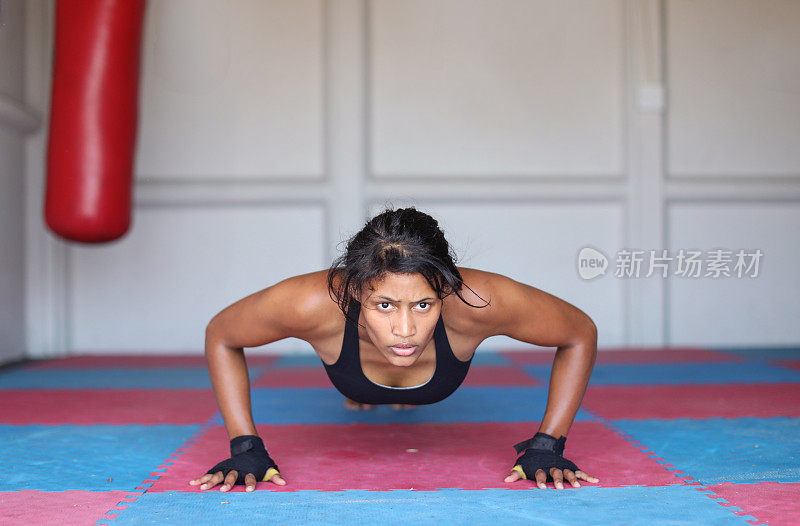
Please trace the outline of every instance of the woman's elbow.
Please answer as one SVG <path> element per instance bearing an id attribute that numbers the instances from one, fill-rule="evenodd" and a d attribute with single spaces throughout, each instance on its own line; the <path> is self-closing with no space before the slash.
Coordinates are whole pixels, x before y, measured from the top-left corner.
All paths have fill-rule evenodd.
<path id="1" fill-rule="evenodd" d="M 597 341 L 598 331 L 597 326 L 591 318 L 587 316 L 584 331 L 587 336 L 586 337 L 596 345 Z"/>

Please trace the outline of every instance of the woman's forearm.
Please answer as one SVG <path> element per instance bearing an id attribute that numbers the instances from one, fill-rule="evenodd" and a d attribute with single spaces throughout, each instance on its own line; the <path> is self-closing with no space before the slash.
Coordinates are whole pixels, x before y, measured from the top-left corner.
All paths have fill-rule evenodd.
<path id="1" fill-rule="evenodd" d="M 582 401 L 596 357 L 597 339 L 595 332 L 582 338 L 575 344 L 558 348 L 554 360 L 551 375 L 546 410 L 540 426 L 539 431 L 555 437 L 566 436 L 571 426 Z"/>
<path id="2" fill-rule="evenodd" d="M 257 435 L 251 412 L 250 391 L 249 378 L 243 348 L 231 348 L 225 345 L 220 337 L 209 327 L 206 331 L 205 354 L 210 377 L 220 411 L 224 420 L 228 434 L 230 439 L 243 435 Z"/>

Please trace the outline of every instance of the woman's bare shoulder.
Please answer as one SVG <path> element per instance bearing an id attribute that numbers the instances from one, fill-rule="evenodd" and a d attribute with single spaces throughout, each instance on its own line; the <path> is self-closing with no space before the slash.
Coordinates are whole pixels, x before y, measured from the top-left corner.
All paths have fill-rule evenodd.
<path id="1" fill-rule="evenodd" d="M 212 318 L 206 329 L 207 334 L 224 341 L 228 345 L 235 348 L 244 347 L 256 347 L 289 337 L 304 339 L 315 338 L 326 335 L 335 326 L 337 305 L 327 294 L 327 285 L 324 271 L 287 278 L 241 299 L 223 309 Z"/>
<path id="2" fill-rule="evenodd" d="M 462 334 L 472 336 L 481 336 L 490 329 L 491 319 L 490 313 L 496 302 L 492 292 L 496 287 L 499 280 L 507 279 L 506 277 L 496 273 L 465 267 L 457 267 L 462 277 L 464 284 L 460 292 L 461 298 L 452 293 L 445 301 L 445 309 L 448 314 L 446 322 L 448 326 Z"/>
<path id="3" fill-rule="evenodd" d="M 464 287 L 462 288 L 461 295 L 472 304 L 483 305 L 490 300 L 491 293 L 493 289 L 500 280 L 506 280 L 508 278 L 500 274 L 483 270 L 465 267 L 457 267 L 461 275 L 464 282 Z"/>
<path id="4" fill-rule="evenodd" d="M 329 292 L 328 285 L 328 270 L 327 269 L 295 276 L 286 280 L 286 286 L 291 287 L 292 294 L 296 299 L 296 314 L 306 319 L 309 328 L 316 337 L 325 336 L 327 332 L 335 332 L 342 321 L 343 317 L 338 305 Z"/>

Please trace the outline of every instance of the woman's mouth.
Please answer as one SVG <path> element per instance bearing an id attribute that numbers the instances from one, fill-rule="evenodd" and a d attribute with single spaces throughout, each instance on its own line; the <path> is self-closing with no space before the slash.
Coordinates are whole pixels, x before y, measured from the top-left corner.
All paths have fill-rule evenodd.
<path id="1" fill-rule="evenodd" d="M 396 355 L 401 356 L 409 356 L 414 353 L 418 346 L 406 347 L 390 347 Z"/>

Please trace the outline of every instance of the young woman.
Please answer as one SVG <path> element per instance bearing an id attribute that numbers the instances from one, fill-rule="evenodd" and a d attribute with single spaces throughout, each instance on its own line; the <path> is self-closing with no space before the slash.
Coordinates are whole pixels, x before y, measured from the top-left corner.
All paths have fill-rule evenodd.
<path id="1" fill-rule="evenodd" d="M 583 311 L 558 298 L 499 274 L 456 266 L 451 249 L 435 218 L 411 208 L 383 211 L 348 241 L 346 251 L 329 269 L 289 278 L 230 305 L 211 320 L 206 331 L 206 356 L 211 380 L 230 440 L 231 456 L 189 483 L 207 489 L 222 483 L 220 491 L 227 491 L 237 484 L 245 484 L 247 492 L 255 489 L 256 480 L 286 484 L 258 434 L 251 415 L 249 382 L 243 347 L 256 347 L 291 336 L 308 342 L 318 354 L 333 385 L 345 396 L 345 405 L 352 409 L 369 409 L 374 404 L 391 404 L 396 408 L 435 403 L 452 394 L 464 380 L 476 348 L 485 338 L 502 334 L 527 343 L 558 348 L 553 363 L 546 410 L 537 434 L 514 446 L 520 455 L 505 482 L 532 478 L 541 489 L 549 479 L 561 490 L 565 480 L 577 488 L 580 480 L 598 482 L 563 456 L 564 442 L 583 397 L 596 356 L 596 325 Z"/>

